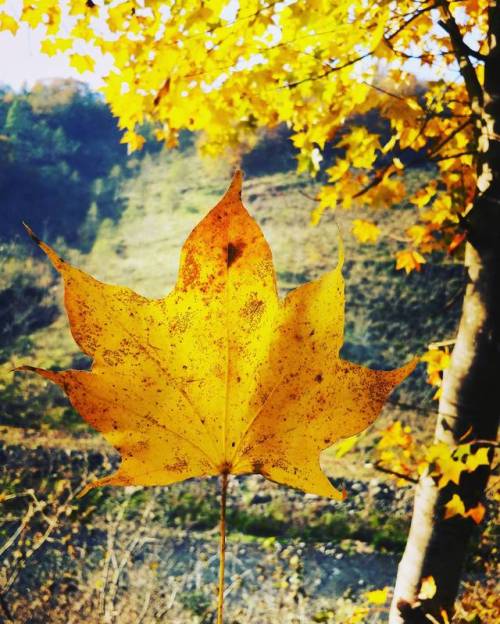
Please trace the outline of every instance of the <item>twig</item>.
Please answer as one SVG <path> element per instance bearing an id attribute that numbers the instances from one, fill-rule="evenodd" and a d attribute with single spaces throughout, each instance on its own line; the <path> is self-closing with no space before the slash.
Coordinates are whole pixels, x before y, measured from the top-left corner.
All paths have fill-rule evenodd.
<path id="1" fill-rule="evenodd" d="M 136 621 L 136 624 L 142 624 L 143 621 L 146 615 L 151 601 L 152 593 L 152 588 L 150 588 L 146 595 L 141 612 L 140 612 Z"/>
<path id="2" fill-rule="evenodd" d="M 399 472 L 383 467 L 378 461 L 374 464 L 375 469 L 383 473 L 391 475 L 412 483 L 417 484 L 419 480 Z"/>
<path id="3" fill-rule="evenodd" d="M 221 494 L 220 517 L 220 537 L 219 560 L 219 571 L 218 594 L 217 619 L 217 624 L 223 624 L 224 589 L 225 564 L 226 542 L 226 512 L 227 494 L 228 474 L 225 470 L 221 475 Z"/>

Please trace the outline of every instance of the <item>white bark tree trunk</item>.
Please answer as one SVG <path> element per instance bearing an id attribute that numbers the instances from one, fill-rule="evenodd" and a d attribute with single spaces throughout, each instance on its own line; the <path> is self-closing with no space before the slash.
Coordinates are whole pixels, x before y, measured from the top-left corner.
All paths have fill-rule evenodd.
<path id="1" fill-rule="evenodd" d="M 500 410 L 500 7 L 497 1 L 490 9 L 490 33 L 491 49 L 485 63 L 485 82 L 476 114 L 478 153 L 478 180 L 476 201 L 466 220 L 469 243 L 466 254 L 466 264 L 469 278 L 456 343 L 449 368 L 445 371 L 435 436 L 435 442 L 444 442 L 452 447 L 475 440 L 496 440 Z M 444 506 L 456 492 L 465 503 L 466 509 L 476 506 L 483 497 L 489 474 L 489 467 L 482 466 L 472 473 L 462 473 L 459 486 L 452 483 L 439 491 L 433 478 L 423 475 L 416 489 L 413 517 L 405 551 L 400 563 L 389 619 L 390 624 L 429 624 L 426 612 L 442 623 L 444 610 L 451 621 L 470 538 L 476 527 L 471 519 L 457 516 L 444 521 Z M 438 588 L 433 599 L 419 601 L 418 596 L 423 579 L 432 575 Z"/>

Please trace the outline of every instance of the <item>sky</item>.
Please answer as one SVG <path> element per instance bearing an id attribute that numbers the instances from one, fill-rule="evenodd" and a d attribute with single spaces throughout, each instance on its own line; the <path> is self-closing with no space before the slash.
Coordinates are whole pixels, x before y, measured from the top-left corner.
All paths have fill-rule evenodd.
<path id="1" fill-rule="evenodd" d="M 26 23 L 21 25 L 15 37 L 9 32 L 0 32 L 0 83 L 6 84 L 19 91 L 24 85 L 29 87 L 39 80 L 55 78 L 71 78 L 88 83 L 95 90 L 104 84 L 98 75 L 104 73 L 105 66 L 102 62 L 97 64 L 97 72 L 93 74 L 86 72 L 81 74 L 69 65 L 68 55 L 59 54 L 51 58 L 40 52 L 41 29 L 33 30 Z"/>

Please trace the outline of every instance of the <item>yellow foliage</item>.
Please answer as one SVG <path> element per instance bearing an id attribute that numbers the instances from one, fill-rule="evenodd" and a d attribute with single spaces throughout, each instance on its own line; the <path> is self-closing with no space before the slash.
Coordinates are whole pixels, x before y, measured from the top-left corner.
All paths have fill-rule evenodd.
<path id="1" fill-rule="evenodd" d="M 442 383 L 442 375 L 444 370 L 450 365 L 451 359 L 449 348 L 445 347 L 443 349 L 435 348 L 430 349 L 420 357 L 421 361 L 427 364 L 427 379 L 428 383 L 438 388 L 438 392 L 434 396 L 435 399 L 439 398 L 440 394 L 440 390 Z"/>
<path id="2" fill-rule="evenodd" d="M 388 598 L 388 586 L 383 589 L 376 590 L 370 591 L 365 593 L 364 596 L 369 602 L 378 605 L 382 605 L 386 603 Z"/>
<path id="3" fill-rule="evenodd" d="M 470 453 L 470 448 L 467 456 L 466 463 L 467 471 L 471 472 L 475 471 L 478 467 L 483 465 L 488 466 L 490 463 L 488 448 L 483 447 L 478 449 L 477 449 L 475 453 Z"/>
<path id="4" fill-rule="evenodd" d="M 407 427 L 404 427 L 400 421 L 396 421 L 389 426 L 384 432 L 378 444 L 378 449 L 386 449 L 392 447 L 400 447 L 404 449 L 410 448 L 413 444 L 413 439 L 411 435 L 411 428 Z"/>
<path id="5" fill-rule="evenodd" d="M 470 443 L 461 444 L 453 448 L 442 442 L 434 443 L 427 447 L 420 444 L 414 438 L 410 427 L 403 427 L 402 422 L 396 421 L 383 431 L 376 448 L 379 463 L 382 467 L 391 471 L 398 480 L 398 484 L 404 484 L 404 477 L 409 477 L 414 480 L 426 472 L 434 478 L 439 488 L 444 488 L 450 481 L 458 485 L 463 472 L 473 473 L 478 467 L 491 464 L 487 447 L 480 447 L 473 451 Z"/>
<path id="6" fill-rule="evenodd" d="M 428 463 L 433 465 L 433 469 L 431 470 L 431 474 L 439 478 L 438 483 L 439 488 L 445 487 L 450 481 L 458 485 L 460 480 L 461 473 L 467 469 L 466 464 L 454 456 L 454 449 L 443 443 L 436 443 L 427 450 L 426 459 Z"/>
<path id="7" fill-rule="evenodd" d="M 103 3 L 75 0 L 63 4 L 59 0 L 23 1 L 21 20 L 44 31 L 43 51 L 52 55 L 62 48 L 56 42 L 71 39 L 75 53 L 82 43 L 112 57 L 113 66 L 104 78 L 103 92 L 122 129 L 135 133 L 144 121 L 153 121 L 161 128 L 156 137 L 173 147 L 182 128 L 203 133 L 203 152 L 215 156 L 228 149 L 251 145 L 257 129 L 288 125 L 298 151 L 298 171 L 317 176 L 327 143 L 345 152 L 341 157 L 348 169 L 331 176 L 313 218 L 316 223 L 324 209 L 341 205 L 347 209 L 356 201 L 386 208 L 407 197 L 396 150 L 405 148 L 437 157 L 440 173 L 439 192 L 435 180 L 409 198 L 421 210 L 435 198 L 434 205 L 421 216 L 423 226 L 431 225 L 453 237 L 459 217 L 469 209 L 475 193 L 476 171 L 473 154 L 477 148 L 472 119 L 471 103 L 463 81 L 454 79 L 457 56 L 449 36 L 437 29 L 431 11 L 421 10 L 420 3 L 354 2 L 259 2 L 244 0 L 229 4 L 220 0 L 186 0 L 180 5 L 157 1 L 142 3 L 126 0 Z M 481 52 L 487 53 L 488 1 L 469 1 L 461 3 L 460 28 L 464 34 L 473 33 Z M 412 251 L 400 252 L 399 264 L 407 272 L 421 268 L 423 255 L 435 249 L 446 249 L 447 242 L 438 236 L 432 239 L 415 237 Z M 391 135 L 381 146 L 381 133 L 356 126 L 341 130 L 346 122 L 376 109 L 389 124 Z M 416 79 L 406 62 L 418 51 L 421 65 L 431 65 L 437 78 L 427 84 L 425 94 L 416 96 Z M 15 32 L 18 18 L 7 12 L 1 14 L 0 29 Z M 87 57 L 74 53 L 71 62 L 81 72 L 94 69 Z M 388 172 L 378 156 L 384 153 L 392 164 Z M 482 63 L 478 61 L 476 71 L 480 83 L 483 79 Z"/>
<path id="8" fill-rule="evenodd" d="M 0 12 L 0 31 L 7 31 L 11 32 L 11 34 L 15 35 L 19 27 L 18 23 L 12 16 L 5 12 Z"/>
<path id="9" fill-rule="evenodd" d="M 343 456 L 354 448 L 359 440 L 360 436 L 356 435 L 344 439 L 334 445 L 335 452 L 335 456 L 338 458 L 344 457 Z"/>
<path id="10" fill-rule="evenodd" d="M 70 57 L 70 65 L 75 68 L 78 72 L 83 73 L 87 71 L 93 72 L 95 64 L 95 60 L 91 56 L 87 55 L 77 54 L 72 54 Z"/>
<path id="11" fill-rule="evenodd" d="M 434 181 L 429 184 L 415 193 L 411 198 L 410 196 L 410 201 L 414 204 L 419 208 L 422 208 L 429 203 L 429 202 L 436 193 L 437 191 L 437 183 Z"/>
<path id="12" fill-rule="evenodd" d="M 353 221 L 353 226 L 352 231 L 355 237 L 362 243 L 375 243 L 378 239 L 381 233 L 380 228 L 375 224 L 361 219 L 357 219 Z"/>
<path id="13" fill-rule="evenodd" d="M 426 261 L 424 257 L 417 251 L 413 250 L 406 250 L 404 251 L 400 251 L 396 253 L 396 269 L 401 270 L 405 270 L 406 274 L 408 274 L 414 270 L 420 271 L 421 267 Z"/>
<path id="14" fill-rule="evenodd" d="M 475 507 L 471 508 L 466 511 L 464 504 L 460 497 L 455 493 L 452 498 L 445 506 L 445 511 L 444 518 L 448 519 L 456 515 L 458 515 L 471 518 L 476 524 L 480 524 L 485 514 L 485 508 L 483 504 L 479 502 Z"/>
<path id="15" fill-rule="evenodd" d="M 142 149 L 143 145 L 144 145 L 145 141 L 144 137 L 134 132 L 129 130 L 122 136 L 121 143 L 127 144 L 128 148 L 128 152 L 130 153 L 134 151 Z"/>
<path id="16" fill-rule="evenodd" d="M 433 598 L 437 591 L 437 587 L 434 579 L 431 575 L 423 578 L 421 583 L 420 590 L 417 597 L 421 600 L 429 600 Z"/>
<path id="17" fill-rule="evenodd" d="M 60 38 L 50 39 L 46 38 L 41 43 L 41 51 L 49 56 L 53 56 L 60 52 L 64 52 L 72 48 L 72 40 L 68 38 Z"/>
<path id="18" fill-rule="evenodd" d="M 194 229 L 183 246 L 178 281 L 173 291 L 163 299 L 149 300 L 124 287 L 106 285 L 63 261 L 54 250 L 32 235 L 64 279 L 66 307 L 73 336 L 82 350 L 93 359 L 91 371 L 70 370 L 59 372 L 26 367 L 61 386 L 81 415 L 121 452 L 122 462 L 117 472 L 90 485 L 166 485 L 189 478 L 214 475 L 258 473 L 271 480 L 318 495 L 343 498 L 320 469 L 319 453 L 337 440 L 357 434 L 375 420 L 389 394 L 415 367 L 415 360 L 395 371 L 376 371 L 343 361 L 338 354 L 343 342 L 344 310 L 344 285 L 342 275 L 342 250 L 337 268 L 315 281 L 296 288 L 283 301 L 278 298 L 271 251 L 259 228 L 241 203 L 241 176 L 238 172 L 225 196 Z"/>

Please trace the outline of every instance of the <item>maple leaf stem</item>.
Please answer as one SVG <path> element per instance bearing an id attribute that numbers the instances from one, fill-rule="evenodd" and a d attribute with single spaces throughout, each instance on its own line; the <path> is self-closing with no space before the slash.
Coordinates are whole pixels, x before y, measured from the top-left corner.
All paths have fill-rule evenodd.
<path id="1" fill-rule="evenodd" d="M 219 558 L 219 570 L 218 593 L 217 618 L 217 624 L 223 624 L 224 589 L 225 565 L 226 539 L 226 509 L 227 495 L 228 473 L 224 471 L 220 477 L 221 488 L 220 521 L 220 535 Z"/>

